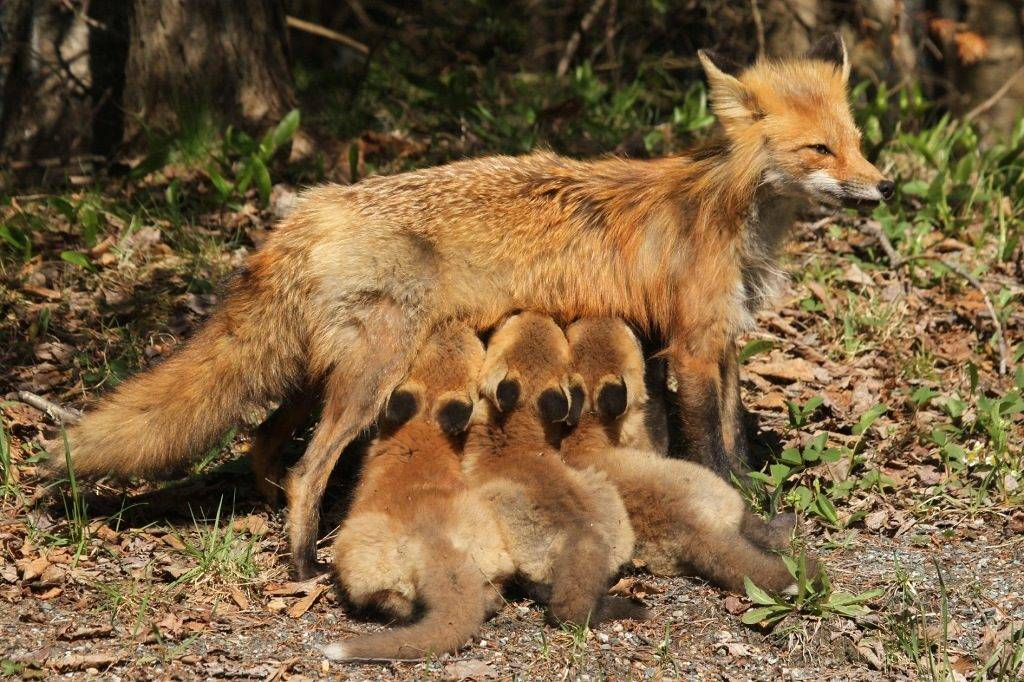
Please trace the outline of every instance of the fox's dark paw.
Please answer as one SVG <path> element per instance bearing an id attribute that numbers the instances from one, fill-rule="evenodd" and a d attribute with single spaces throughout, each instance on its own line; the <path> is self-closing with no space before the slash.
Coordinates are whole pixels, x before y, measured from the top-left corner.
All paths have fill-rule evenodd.
<path id="1" fill-rule="evenodd" d="M 773 549 L 783 549 L 788 548 L 792 537 L 797 528 L 797 516 L 792 512 L 776 514 L 768 523 L 770 530 L 770 537 Z"/>
<path id="2" fill-rule="evenodd" d="M 307 559 L 296 563 L 296 575 L 300 581 L 310 580 L 315 577 L 331 572 L 331 566 L 316 559 Z"/>
<path id="3" fill-rule="evenodd" d="M 604 598 L 598 610 L 597 622 L 624 620 L 646 621 L 650 619 L 650 612 L 646 607 L 629 598 L 616 595 L 609 595 Z"/>

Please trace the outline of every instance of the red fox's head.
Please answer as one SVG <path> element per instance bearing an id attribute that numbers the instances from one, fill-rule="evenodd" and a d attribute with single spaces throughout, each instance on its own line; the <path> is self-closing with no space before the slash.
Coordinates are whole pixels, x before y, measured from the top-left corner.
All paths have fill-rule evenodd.
<path id="1" fill-rule="evenodd" d="M 876 203 L 890 198 L 895 188 L 862 154 L 860 148 L 861 135 L 853 120 L 847 100 L 847 85 L 850 69 L 845 46 L 839 34 L 833 34 L 816 43 L 803 57 L 780 61 L 759 61 L 752 66 L 738 69 L 713 52 L 701 51 L 699 55 L 709 82 L 712 107 L 731 143 L 748 149 L 762 148 L 768 158 L 762 182 L 774 184 L 787 191 L 796 191 L 829 203 Z"/>

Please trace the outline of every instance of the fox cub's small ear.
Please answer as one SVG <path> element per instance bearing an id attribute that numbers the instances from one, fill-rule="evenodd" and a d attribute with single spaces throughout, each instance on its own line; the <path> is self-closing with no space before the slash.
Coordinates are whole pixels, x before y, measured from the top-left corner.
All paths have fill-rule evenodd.
<path id="1" fill-rule="evenodd" d="M 840 33 L 835 32 L 821 38 L 808 49 L 804 56 L 805 59 L 824 61 L 835 65 L 840 71 L 845 81 L 849 78 L 850 66 L 845 43 Z"/>
<path id="2" fill-rule="evenodd" d="M 698 55 L 707 78 L 709 86 L 709 96 L 713 111 L 728 133 L 735 130 L 737 126 L 759 119 L 762 115 L 758 108 L 754 94 L 734 75 L 725 69 L 734 69 L 732 63 L 713 52 L 706 50 L 699 50 Z"/>
<path id="3" fill-rule="evenodd" d="M 446 434 L 453 435 L 460 433 L 466 430 L 473 412 L 473 404 L 469 401 L 453 399 L 442 406 L 437 415 L 437 420 L 440 427 Z"/>
<path id="4" fill-rule="evenodd" d="M 508 412 L 514 409 L 519 401 L 521 391 L 519 382 L 514 379 L 506 379 L 500 381 L 497 386 L 495 392 L 495 403 L 499 410 L 504 413 Z"/>
<path id="5" fill-rule="evenodd" d="M 570 403 L 568 398 L 561 388 L 550 388 L 543 391 L 538 398 L 538 408 L 542 417 L 546 422 L 553 423 L 567 421 L 570 414 Z"/>
<path id="6" fill-rule="evenodd" d="M 581 377 L 577 375 L 570 379 L 569 398 L 570 403 L 569 412 L 566 421 L 567 425 L 574 426 L 578 423 L 585 406 L 586 399 L 585 388 Z"/>
<path id="7" fill-rule="evenodd" d="M 626 412 L 628 401 L 628 394 L 626 385 L 624 380 L 620 377 L 617 381 L 610 381 L 602 384 L 599 390 L 596 403 L 597 403 L 598 412 L 604 417 L 613 419 L 621 417 Z"/>
<path id="8" fill-rule="evenodd" d="M 383 416 L 383 421 L 390 426 L 399 426 L 410 420 L 416 413 L 418 409 L 418 402 L 416 397 L 412 392 L 401 390 L 396 390 L 391 395 L 385 408 Z"/>

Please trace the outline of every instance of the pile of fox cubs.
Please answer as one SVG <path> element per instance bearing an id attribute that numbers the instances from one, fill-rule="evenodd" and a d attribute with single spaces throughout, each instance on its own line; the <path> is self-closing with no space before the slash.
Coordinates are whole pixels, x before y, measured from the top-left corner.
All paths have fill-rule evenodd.
<path id="1" fill-rule="evenodd" d="M 526 311 L 506 319 L 492 334 L 486 348 L 474 331 L 462 322 L 446 322 L 434 330 L 417 356 L 408 379 L 393 392 L 379 421 L 381 430 L 367 453 L 350 511 L 334 541 L 334 568 L 344 596 L 356 607 L 411 624 L 329 645 L 325 654 L 334 659 L 406 659 L 457 651 L 501 605 L 503 590 L 513 585 L 547 606 L 550 622 L 593 623 L 608 619 L 646 617 L 643 607 L 606 593 L 621 568 L 634 557 L 656 575 L 699 575 L 733 592 L 742 588 L 745 575 L 767 590 L 787 591 L 794 581 L 776 551 L 788 547 L 794 519 L 784 514 L 767 523 L 747 508 L 738 493 L 714 472 L 696 463 L 668 458 L 653 449 L 641 346 L 628 325 L 616 318 L 585 318 L 563 329 L 550 317 Z"/>

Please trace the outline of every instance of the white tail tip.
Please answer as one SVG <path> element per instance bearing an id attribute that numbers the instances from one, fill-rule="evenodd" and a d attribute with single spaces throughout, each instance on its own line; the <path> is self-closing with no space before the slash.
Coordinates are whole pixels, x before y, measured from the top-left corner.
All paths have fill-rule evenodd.
<path id="1" fill-rule="evenodd" d="M 323 648 L 323 653 L 326 658 L 330 660 L 337 661 L 345 660 L 349 658 L 346 648 L 343 643 L 333 643 Z"/>

